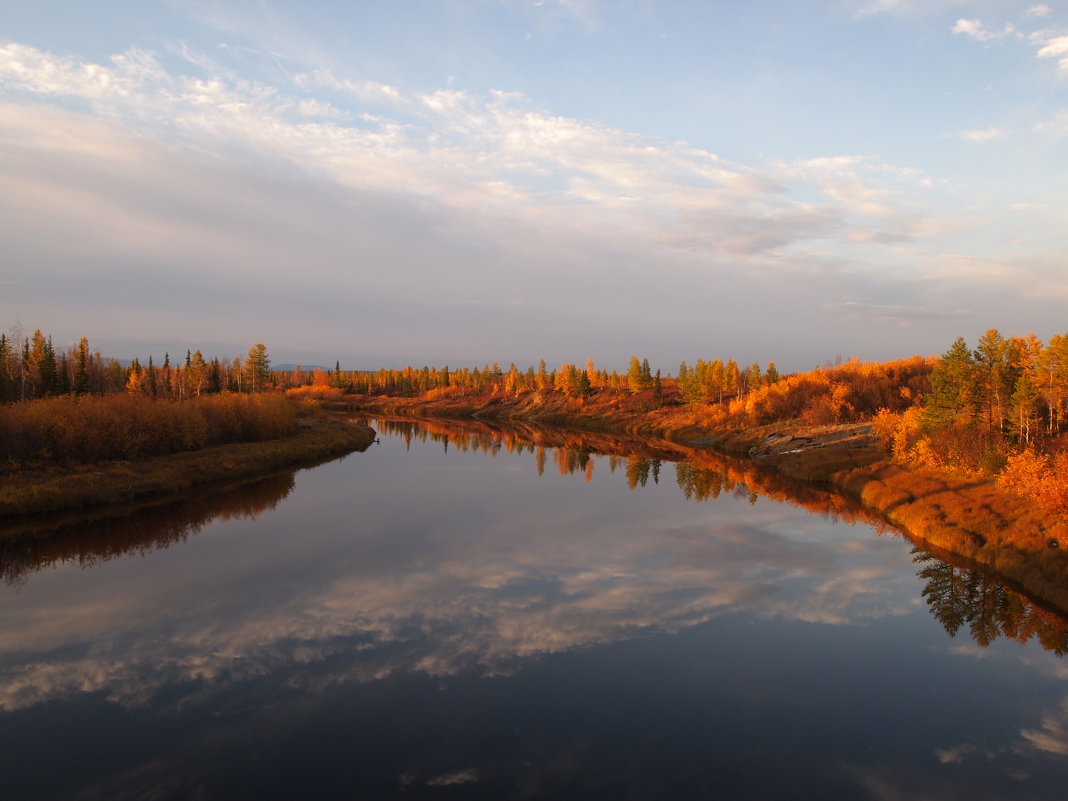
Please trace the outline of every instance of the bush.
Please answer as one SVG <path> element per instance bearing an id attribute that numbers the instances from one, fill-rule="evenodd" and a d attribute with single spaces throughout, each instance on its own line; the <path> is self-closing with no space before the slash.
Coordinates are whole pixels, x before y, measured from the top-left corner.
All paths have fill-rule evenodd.
<path id="1" fill-rule="evenodd" d="M 115 394 L 102 397 L 55 397 L 0 406 L 0 464 L 10 470 L 29 465 L 88 463 L 166 454 L 229 443 L 274 439 L 292 432 L 295 427 L 295 411 L 292 404 L 278 394 L 244 395 L 226 393 L 179 401 L 149 398 L 138 394 Z"/>

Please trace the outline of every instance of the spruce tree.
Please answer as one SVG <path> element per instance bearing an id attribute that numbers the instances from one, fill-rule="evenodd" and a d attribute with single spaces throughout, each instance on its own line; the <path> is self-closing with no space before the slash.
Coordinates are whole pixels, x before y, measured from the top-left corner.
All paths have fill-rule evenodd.
<path id="1" fill-rule="evenodd" d="M 953 425 L 967 425 L 973 423 L 978 413 L 980 396 L 979 375 L 972 352 L 963 338 L 958 338 L 946 353 L 941 356 L 930 376 L 931 390 L 926 397 L 923 415 L 923 426 L 929 431 Z"/>
<path id="2" fill-rule="evenodd" d="M 85 395 L 89 393 L 90 387 L 89 367 L 91 358 L 87 339 L 83 336 L 78 343 L 77 359 L 74 372 L 73 391 L 75 395 Z"/>

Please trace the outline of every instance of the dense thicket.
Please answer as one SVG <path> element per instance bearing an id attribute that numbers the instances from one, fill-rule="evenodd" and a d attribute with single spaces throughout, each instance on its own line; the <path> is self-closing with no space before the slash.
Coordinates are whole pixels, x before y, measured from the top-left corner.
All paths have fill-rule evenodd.
<path id="1" fill-rule="evenodd" d="M 278 394 L 245 395 L 229 393 L 180 402 L 153 400 L 137 393 L 116 393 L 103 397 L 66 396 L 0 406 L 0 470 L 9 470 L 37 464 L 75 464 L 167 454 L 234 442 L 258 441 L 276 438 L 292 432 L 295 426 L 294 406 Z"/>

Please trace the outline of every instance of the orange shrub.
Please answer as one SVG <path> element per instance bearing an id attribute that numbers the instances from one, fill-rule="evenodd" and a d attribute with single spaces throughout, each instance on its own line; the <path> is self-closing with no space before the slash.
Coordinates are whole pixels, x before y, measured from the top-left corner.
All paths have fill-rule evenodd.
<path id="1" fill-rule="evenodd" d="M 1068 513 L 1068 453 L 1061 452 L 1052 457 L 1039 454 L 1030 448 L 1010 457 L 998 480 L 999 485 L 1025 498 L 1032 498 L 1048 511 L 1061 514 Z"/>
<path id="2" fill-rule="evenodd" d="M 233 442 L 266 440 L 282 436 L 295 430 L 294 406 L 281 396 L 273 394 L 255 395 L 223 394 L 178 401 L 149 398 L 138 394 L 113 394 L 101 397 L 55 397 L 0 406 L 0 467 L 14 469 L 27 464 L 72 464 L 166 454 Z"/>
<path id="3" fill-rule="evenodd" d="M 324 384 L 317 384 L 309 386 L 303 386 L 287 389 L 285 393 L 287 397 L 302 400 L 308 399 L 319 400 L 341 400 L 344 394 L 342 389 Z"/>

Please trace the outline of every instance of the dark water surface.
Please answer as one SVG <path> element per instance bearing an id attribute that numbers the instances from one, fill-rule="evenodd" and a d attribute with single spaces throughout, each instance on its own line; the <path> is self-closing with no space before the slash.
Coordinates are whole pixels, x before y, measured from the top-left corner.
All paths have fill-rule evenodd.
<path id="1" fill-rule="evenodd" d="M 104 519 L 72 521 L 47 533 L 0 538 L 0 760 L 4 799 L 360 799 L 388 798 L 597 799 L 1062 799 L 1068 791 L 1068 669 L 1064 621 L 972 570 L 937 560 L 893 533 L 875 528 L 836 498 L 801 489 L 790 503 L 781 483 L 767 483 L 716 460 L 670 461 L 639 445 L 545 435 L 539 448 L 522 433 L 377 422 L 382 444 L 323 466 Z"/>

